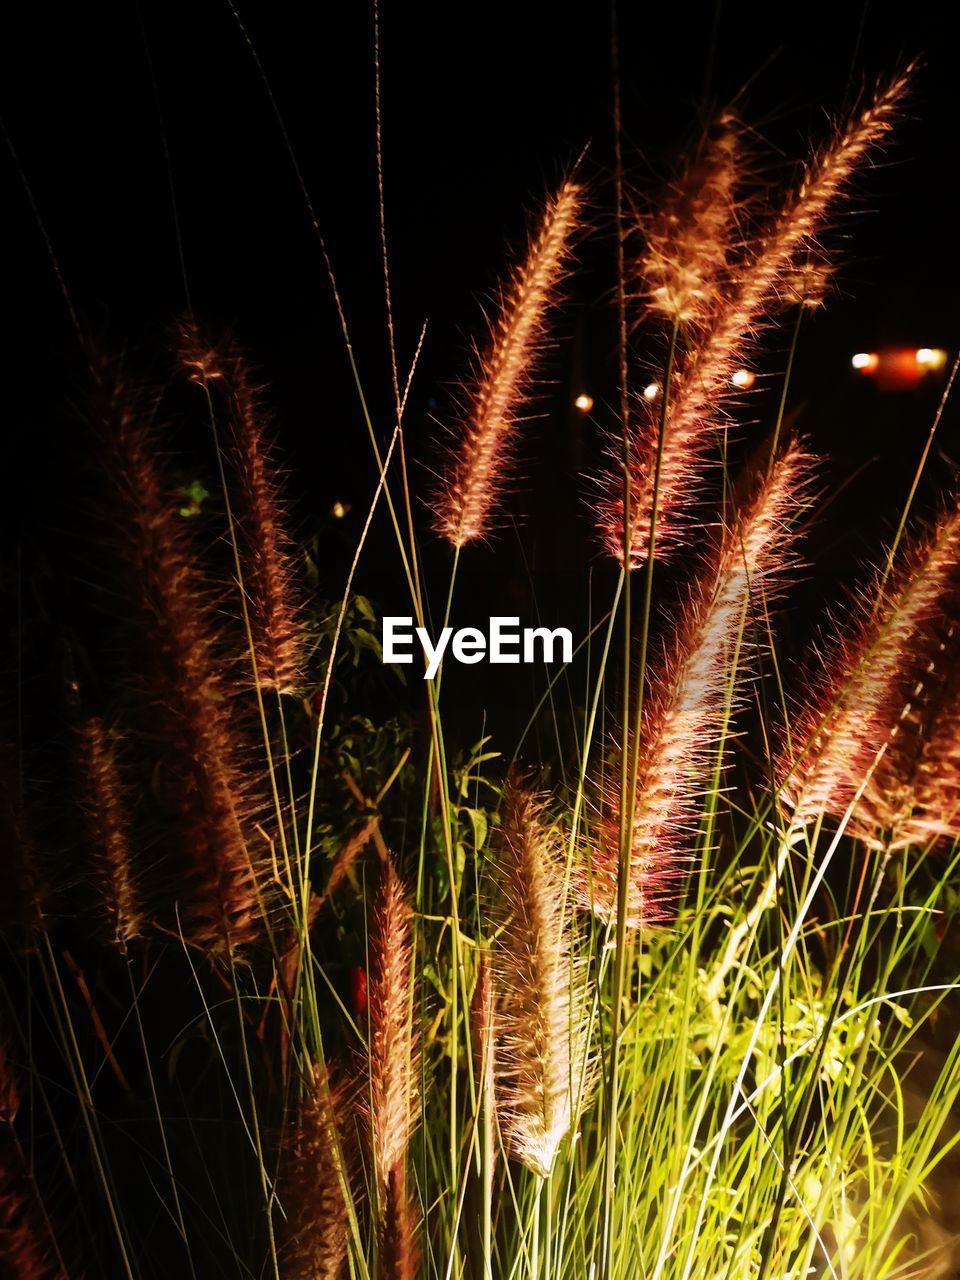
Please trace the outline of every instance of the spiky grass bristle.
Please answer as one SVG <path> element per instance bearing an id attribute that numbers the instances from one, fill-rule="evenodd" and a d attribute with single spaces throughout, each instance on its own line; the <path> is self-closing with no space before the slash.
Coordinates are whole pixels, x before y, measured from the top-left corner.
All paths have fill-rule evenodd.
<path id="1" fill-rule="evenodd" d="M 636 402 L 628 463 L 630 482 L 629 508 L 624 506 L 623 458 L 618 450 L 607 472 L 604 500 L 599 509 L 599 533 L 608 552 L 623 563 L 626 537 L 628 567 L 637 568 L 647 560 L 655 527 L 655 555 L 669 557 L 683 544 L 692 500 L 700 493 L 710 445 L 737 390 L 730 378 L 764 331 L 782 311 L 785 302 L 822 298 L 823 254 L 816 241 L 857 169 L 867 162 L 889 134 L 911 82 L 912 67 L 878 88 L 865 106 L 853 112 L 833 140 L 807 163 L 801 182 L 729 270 L 730 283 L 714 282 L 712 299 L 699 308 L 706 319 L 687 348 L 681 348 L 669 383 L 660 393 L 667 396 L 666 408 L 641 398 Z M 798 274 L 807 266 L 811 250 L 821 265 L 815 279 L 800 286 L 808 291 L 798 296 Z M 679 245 L 689 238 L 674 236 Z M 688 251 L 697 254 L 696 240 Z"/>
<path id="2" fill-rule="evenodd" d="M 261 688 L 274 689 L 283 694 L 295 693 L 304 683 L 304 649 L 303 606 L 297 583 L 297 564 L 271 438 L 269 415 L 264 405 L 264 388 L 256 382 L 240 349 L 233 340 L 217 346 L 205 341 L 194 323 L 184 323 L 179 330 L 180 358 L 191 378 L 205 388 L 213 399 L 222 397 L 228 409 L 228 446 L 225 451 L 238 485 L 232 508 L 237 524 L 244 592 L 247 602 L 256 679 Z"/>
<path id="3" fill-rule="evenodd" d="M 349 1193 L 350 1172 L 340 1125 L 342 1116 L 349 1113 L 343 1089 L 330 1081 L 325 1068 L 318 1066 L 305 1082 L 295 1124 L 287 1148 L 281 1192 L 284 1216 L 281 1250 L 285 1276 L 292 1280 L 337 1280 L 345 1273 L 349 1236 L 346 1197 Z"/>
<path id="4" fill-rule="evenodd" d="M 698 828 L 700 799 L 708 784 L 728 707 L 735 704 L 742 674 L 749 669 L 750 631 L 780 587 L 792 557 L 791 524 L 807 498 L 811 461 L 800 446 L 793 442 L 768 471 L 762 467 L 746 481 L 747 493 L 725 530 L 712 561 L 690 590 L 662 661 L 652 672 L 644 699 L 639 743 L 629 734 L 625 745 L 632 774 L 634 748 L 637 754 L 635 793 L 624 797 L 617 786 L 609 787 L 601 803 L 597 837 L 585 863 L 578 868 L 575 883 L 580 904 L 608 923 L 617 915 L 622 821 L 627 813 L 629 860 L 625 921 L 630 929 L 662 923 Z"/>
<path id="5" fill-rule="evenodd" d="M 194 555 L 184 520 L 180 518 L 159 466 L 154 401 L 132 392 L 119 377 L 109 389 L 103 416 L 112 461 L 122 534 L 116 550 L 127 566 L 132 600 L 140 606 L 132 622 L 140 673 L 138 694 L 161 760 L 163 796 L 173 818 L 180 855 L 170 884 L 174 919 L 166 903 L 158 903 L 158 912 L 192 944 L 216 954 L 229 954 L 259 938 L 264 923 L 247 821 L 254 807 L 252 782 L 242 763 L 246 737 L 222 674 L 224 649 L 216 630 L 213 593 Z"/>
<path id="6" fill-rule="evenodd" d="M 561 1142 L 567 1136 L 590 1087 L 585 996 L 582 971 L 575 952 L 570 909 L 565 891 L 561 848 L 546 816 L 543 801 L 514 779 L 508 783 L 503 804 L 498 886 L 503 924 L 493 954 L 494 991 L 493 1048 L 499 1122 L 509 1153 L 541 1177 L 549 1177 Z"/>
<path id="7" fill-rule="evenodd" d="M 795 828 L 807 826 L 823 813 L 840 818 L 853 805 L 850 829 L 868 842 L 884 847 L 951 836 L 957 829 L 956 631 L 960 608 L 960 510 L 944 516 L 931 535 L 904 550 L 897 565 L 879 581 L 872 599 L 866 594 L 844 634 L 828 649 L 818 681 L 791 729 L 792 744 L 780 761 L 781 798 Z"/>
<path id="8" fill-rule="evenodd" d="M 475 378 L 468 392 L 469 406 L 446 459 L 434 500 L 435 528 L 456 549 L 489 535 L 495 518 L 494 512 L 503 495 L 515 451 L 516 429 L 528 404 L 540 354 L 545 343 L 547 317 L 565 273 L 572 241 L 579 224 L 583 198 L 582 185 L 568 179 L 548 201 L 537 232 L 531 239 L 524 261 L 515 269 L 503 290 L 496 318 L 491 324 L 488 342 L 478 358 Z"/>
<path id="9" fill-rule="evenodd" d="M 79 731 L 79 751 L 83 785 L 81 801 L 88 828 L 94 884 L 106 941 L 123 949 L 144 933 L 145 919 L 139 887 L 136 882 L 131 835 L 128 791 L 120 776 L 115 738 L 100 717 L 90 717 Z"/>

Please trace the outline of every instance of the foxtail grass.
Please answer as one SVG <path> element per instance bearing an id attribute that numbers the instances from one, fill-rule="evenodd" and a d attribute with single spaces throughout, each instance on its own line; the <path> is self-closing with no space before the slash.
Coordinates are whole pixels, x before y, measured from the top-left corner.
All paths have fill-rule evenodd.
<path id="1" fill-rule="evenodd" d="M 539 757 L 527 776 L 507 767 L 495 729 L 468 750 L 447 679 L 410 693 L 406 715 L 379 726 L 370 686 L 392 675 L 364 665 L 378 641 L 352 583 L 382 497 L 417 623 L 453 616 L 458 555 L 514 516 L 519 435 L 547 361 L 554 305 L 569 286 L 586 193 L 572 177 L 553 194 L 501 293 L 432 496 L 432 533 L 452 571 L 435 593 L 419 538 L 396 352 L 392 349 L 393 435 L 383 451 L 353 362 L 379 475 L 341 600 L 314 618 L 300 575 L 260 386 L 233 342 L 209 343 L 191 321 L 180 330 L 177 360 L 203 391 L 222 491 L 195 523 L 179 509 L 163 425 L 169 401 L 104 372 L 98 385 L 101 455 L 113 494 L 111 554 L 124 610 L 102 679 L 109 697 L 71 740 L 79 758 L 84 832 L 63 842 L 101 917 L 88 937 L 45 913 L 48 857 L 34 860 L 21 776 L 6 790 L 15 855 L 4 866 L 31 944 L 9 937 L 13 979 L 2 990 L 27 1035 L 55 1045 L 22 1087 L 0 1059 L 0 1267 L 19 1280 L 66 1279 L 19 1138 L 26 1129 L 72 1173 L 79 1133 L 97 1199 L 73 1176 L 79 1204 L 111 1225 L 86 1243 L 101 1272 L 148 1280 L 168 1264 L 152 1247 L 167 1232 L 186 1271 L 292 1280 L 757 1280 L 920 1275 L 907 1215 L 930 1196 L 955 1143 L 960 1051 L 950 1035 L 958 986 L 937 957 L 937 940 L 956 928 L 960 786 L 956 673 L 960 540 L 956 510 L 890 558 L 811 682 L 786 661 L 777 635 L 815 482 L 812 458 L 783 428 L 787 376 L 772 434 L 744 467 L 738 457 L 730 376 L 787 309 L 819 306 L 834 266 L 819 242 L 850 183 L 886 140 L 910 80 L 905 72 L 851 113 L 780 198 L 758 197 L 746 125 L 723 114 L 662 202 L 642 215 L 643 244 L 620 277 L 625 449 L 594 524 L 621 571 L 590 577 L 591 632 L 567 669 L 549 672 L 522 749 Z M 631 345 L 653 328 L 670 346 L 656 397 L 630 399 L 652 362 L 631 364 Z M 932 1068 L 917 1119 L 905 1094 L 918 1056 Z M 657 617 L 663 557 L 675 557 L 676 603 Z M 724 492 L 712 495 L 699 476 L 715 452 Z M 138 1209 L 159 1187 L 162 1204 L 145 1232 Z M 383 258 L 394 340 L 381 172 Z M 631 591 L 630 570 L 644 567 L 643 592 Z"/>
<path id="2" fill-rule="evenodd" d="M 582 184 L 566 179 L 549 200 L 522 262 L 516 267 L 501 292 L 487 342 L 480 348 L 473 380 L 466 390 L 467 404 L 464 419 L 450 448 L 435 500 L 435 528 L 455 549 L 488 535 L 497 519 L 496 506 L 503 498 L 516 451 L 515 438 L 527 406 L 539 356 L 547 338 L 548 316 L 568 267 L 571 245 L 580 223 L 584 197 Z"/>
<path id="3" fill-rule="evenodd" d="M 667 386 L 659 392 L 668 399 L 664 414 L 642 397 L 634 409 L 638 425 L 631 443 L 630 508 L 624 510 L 618 477 L 611 471 L 601 512 L 601 532 L 609 552 L 622 562 L 625 525 L 630 551 L 626 561 L 632 569 L 644 563 L 650 553 L 649 534 L 653 509 L 657 512 L 657 551 L 661 558 L 683 546 L 685 519 L 715 436 L 737 391 L 730 378 L 755 346 L 757 335 L 774 323 L 786 300 L 798 298 L 798 272 L 804 271 L 808 250 L 823 256 L 817 239 L 854 176 L 888 138 L 910 86 L 911 69 L 887 81 L 839 127 L 832 142 L 817 151 L 805 167 L 799 185 L 744 246 L 735 263 L 727 266 L 728 282 L 715 281 L 698 313 L 699 320 Z M 697 204 L 679 214 L 675 238 L 688 237 L 698 245 L 697 258 L 705 253 L 702 236 L 712 237 L 709 259 L 725 259 L 731 219 L 727 211 L 731 197 L 726 183 L 703 192 L 717 203 L 709 217 Z M 661 264 L 655 252 L 646 262 L 654 271 L 646 290 L 653 300 L 647 304 L 654 315 L 664 310 L 659 290 L 683 297 L 678 261 L 672 264 L 674 283 L 668 287 L 658 283 L 670 264 Z M 822 296 L 821 285 L 815 278 L 799 300 Z M 686 311 L 675 302 L 671 314 L 674 326 L 684 320 Z"/>

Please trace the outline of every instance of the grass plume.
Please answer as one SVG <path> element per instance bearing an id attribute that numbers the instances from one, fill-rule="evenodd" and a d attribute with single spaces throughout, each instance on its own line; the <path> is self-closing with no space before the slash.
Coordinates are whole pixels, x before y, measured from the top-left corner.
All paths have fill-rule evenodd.
<path id="1" fill-rule="evenodd" d="M 418 1254 L 414 1209 L 410 1199 L 406 1169 L 408 1149 L 419 1106 L 418 1048 L 412 1020 L 415 1014 L 411 985 L 412 936 L 411 913 L 406 891 L 391 858 L 381 863 L 370 938 L 371 976 L 368 986 L 369 1045 L 368 1052 L 370 1126 L 378 1215 L 378 1249 L 379 1275 L 385 1280 L 411 1280 L 416 1270 Z"/>
<path id="2" fill-rule="evenodd" d="M 929 839 L 950 834 L 956 823 L 956 806 L 950 803 L 954 781 L 953 709 L 954 619 L 960 587 L 960 511 L 955 510 L 942 519 L 931 536 L 908 550 L 895 570 L 879 586 L 875 601 L 863 600 L 854 623 L 826 657 L 817 690 L 792 728 L 795 762 L 781 761 L 782 797 L 796 827 L 808 825 L 822 812 L 841 817 L 872 771 L 852 821 L 852 829 L 869 841 L 909 841 L 926 832 Z"/>
<path id="3" fill-rule="evenodd" d="M 493 1048 L 499 1122 L 509 1153 L 541 1177 L 550 1176 L 560 1144 L 569 1133 L 589 1074 L 584 991 L 573 948 L 572 927 L 564 890 L 562 854 L 539 799 L 513 779 L 504 796 L 498 890 L 505 919 L 494 950 L 495 1000 Z"/>
<path id="4" fill-rule="evenodd" d="M 790 524 L 807 498 L 810 461 L 798 444 L 792 442 L 768 472 L 762 469 L 748 481 L 746 496 L 724 532 L 712 562 L 690 591 L 661 663 L 653 673 L 644 702 L 639 742 L 636 793 L 627 810 L 631 817 L 631 858 L 627 912 L 628 927 L 650 926 L 663 920 L 684 858 L 697 830 L 700 799 L 708 784 L 730 691 L 729 681 L 743 665 L 740 649 L 751 609 L 760 611 L 776 592 L 791 558 Z M 622 798 L 615 790 L 602 801 L 598 838 L 586 864 L 578 870 L 577 885 L 580 904 L 608 922 L 616 917 Z"/>
<path id="5" fill-rule="evenodd" d="M 119 378 L 110 389 L 105 415 L 114 462 L 123 533 L 119 550 L 126 557 L 132 583 L 140 598 L 139 641 L 148 654 L 142 693 L 147 700 L 165 771 L 164 783 L 182 854 L 173 891 L 184 936 L 197 946 L 222 954 L 247 945 L 260 935 L 262 923 L 256 879 L 243 825 L 250 806 L 250 785 L 239 762 L 242 734 L 232 714 L 229 692 L 218 671 L 222 663 L 212 618 L 211 595 L 158 466 L 152 403 L 133 395 Z"/>
<path id="6" fill-rule="evenodd" d="M 349 1233 L 344 1191 L 348 1176 L 337 1119 L 344 1109 L 343 1091 L 328 1081 L 325 1067 L 316 1067 L 306 1082 L 285 1166 L 282 1193 L 285 1221 L 282 1255 L 286 1280 L 337 1280 L 343 1274 L 347 1258 Z"/>
<path id="7" fill-rule="evenodd" d="M 865 105 L 854 111 L 832 141 L 807 162 L 801 182 L 731 270 L 730 286 L 717 286 L 712 302 L 701 309 L 710 314 L 691 346 L 682 354 L 664 392 L 668 397 L 665 413 L 655 404 L 639 401 L 630 453 L 630 508 L 626 515 L 632 569 L 648 559 L 650 532 L 656 510 L 656 554 L 668 556 L 684 543 L 685 515 L 699 490 L 706 457 L 724 409 L 735 392 L 730 378 L 762 331 L 783 308 L 783 303 L 797 297 L 797 276 L 811 250 L 821 254 L 816 241 L 857 170 L 866 163 L 890 133 L 910 84 L 912 67 L 880 86 Z M 623 560 L 625 517 L 621 477 L 611 468 L 599 526 L 607 551 Z M 811 296 L 815 298 L 824 278 L 822 268 Z"/>
<path id="8" fill-rule="evenodd" d="M 725 113 L 705 141 L 698 156 L 686 168 L 675 188 L 641 224 L 644 245 L 636 268 L 644 313 L 659 316 L 669 324 L 702 326 L 710 322 L 720 290 L 727 285 L 731 257 L 739 242 L 739 201 L 744 169 L 743 146 L 740 127 L 733 116 Z"/>
<path id="9" fill-rule="evenodd" d="M 435 501 L 435 527 L 455 549 L 490 534 L 496 506 L 502 498 L 514 453 L 516 428 L 527 405 L 539 355 L 545 343 L 547 316 L 562 281 L 581 212 L 583 196 L 581 185 L 569 179 L 551 196 L 522 263 L 516 267 L 501 293 L 501 299 L 469 393 L 469 407 L 447 459 Z"/>
<path id="10" fill-rule="evenodd" d="M 100 717 L 90 717 L 79 730 L 79 753 L 84 785 L 82 799 L 93 863 L 93 879 L 102 916 L 104 935 L 107 941 L 123 949 L 143 933 L 145 920 L 135 879 L 127 794 L 119 772 L 116 741 Z"/>
<path id="11" fill-rule="evenodd" d="M 273 454 L 269 418 L 263 404 L 264 388 L 256 382 L 241 351 L 232 341 L 219 348 L 203 342 L 195 324 L 183 324 L 180 331 L 180 357 L 190 376 L 215 394 L 221 388 L 229 410 L 230 442 L 229 457 L 238 480 L 236 508 L 243 573 L 243 586 L 248 602 L 257 680 L 261 687 L 287 694 L 295 693 L 303 684 L 303 646 L 302 607 L 297 588 L 297 564 Z"/>

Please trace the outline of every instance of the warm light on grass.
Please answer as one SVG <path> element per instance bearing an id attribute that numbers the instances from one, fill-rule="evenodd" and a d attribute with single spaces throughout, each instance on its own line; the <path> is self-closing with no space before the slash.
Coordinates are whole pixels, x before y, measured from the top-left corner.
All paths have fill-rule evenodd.
<path id="1" fill-rule="evenodd" d="M 547 530 L 520 527 L 523 451 L 512 446 L 535 413 L 535 377 L 565 336 L 553 316 L 585 193 L 568 180 L 550 198 L 474 346 L 481 356 L 450 411 L 456 426 L 425 516 L 424 472 L 400 377 L 386 418 L 350 359 L 373 457 L 340 491 L 366 493 L 348 573 L 341 561 L 349 503 L 323 504 L 307 545 L 294 549 L 257 390 L 229 346 L 198 345 L 185 362 L 193 397 L 176 432 L 153 433 L 158 401 L 97 381 L 97 448 L 117 506 L 91 559 L 108 566 L 89 612 L 116 630 L 75 655 L 64 724 L 52 726 L 45 697 L 37 775 L 72 750 L 76 777 L 43 805 L 66 804 L 67 830 L 53 839 L 3 781 L 5 971 L 0 1038 L 0 1266 L 22 1280 L 74 1276 L 57 1243 L 67 1188 L 82 1210 L 62 1238 L 90 1235 L 91 1274 L 139 1280 L 159 1274 L 306 1280 L 867 1280 L 922 1274 L 925 1215 L 941 1194 L 938 1167 L 954 1149 L 960 1081 L 956 974 L 940 945 L 960 924 L 960 515 L 954 504 L 924 534 L 908 508 L 851 614 L 831 613 L 835 645 L 813 645 L 808 592 L 793 589 L 834 543 L 804 536 L 829 505 L 808 447 L 794 432 L 793 345 L 812 322 L 810 275 L 846 184 L 886 138 L 907 82 L 900 75 L 866 99 L 811 156 L 795 186 L 761 193 L 732 114 L 715 121 L 646 226 L 645 247 L 620 275 L 622 387 L 595 385 L 600 405 L 622 405 L 621 434 L 605 441 L 588 418 L 571 433 L 569 389 L 554 425 L 609 459 L 589 555 L 566 540 L 580 517 L 558 485 Z M 427 681 L 384 662 L 383 616 L 353 585 L 373 558 L 406 623 L 435 635 L 502 586 L 499 607 L 540 615 L 542 578 L 587 622 L 573 651 L 506 684 L 497 665 Z M 168 456 L 199 415 L 220 493 L 191 521 L 176 516 L 182 459 Z M 902 349 L 914 383 L 947 360 L 939 348 Z M 71 568 L 69 638 L 84 625 L 83 577 Z M 520 541 L 490 555 L 483 543 L 501 525 Z M 755 362 L 777 394 L 750 399 Z M 852 367 L 871 375 L 884 357 L 857 352 Z M 910 1096 L 919 1058 L 929 1078 L 925 1096 Z M 589 416 L 595 399 L 581 390 L 572 406 Z"/>

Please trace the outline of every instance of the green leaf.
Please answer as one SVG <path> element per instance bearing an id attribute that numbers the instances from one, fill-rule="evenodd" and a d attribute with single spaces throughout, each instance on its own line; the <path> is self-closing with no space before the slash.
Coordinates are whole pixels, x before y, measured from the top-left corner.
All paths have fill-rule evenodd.
<path id="1" fill-rule="evenodd" d="M 472 828 L 475 848 L 479 850 L 483 845 L 488 835 L 488 820 L 485 811 L 481 809 L 462 808 L 460 812 L 469 820 Z"/>
<path id="2" fill-rule="evenodd" d="M 358 612 L 376 626 L 378 617 L 368 599 L 360 595 L 356 595 L 353 602 Z"/>

